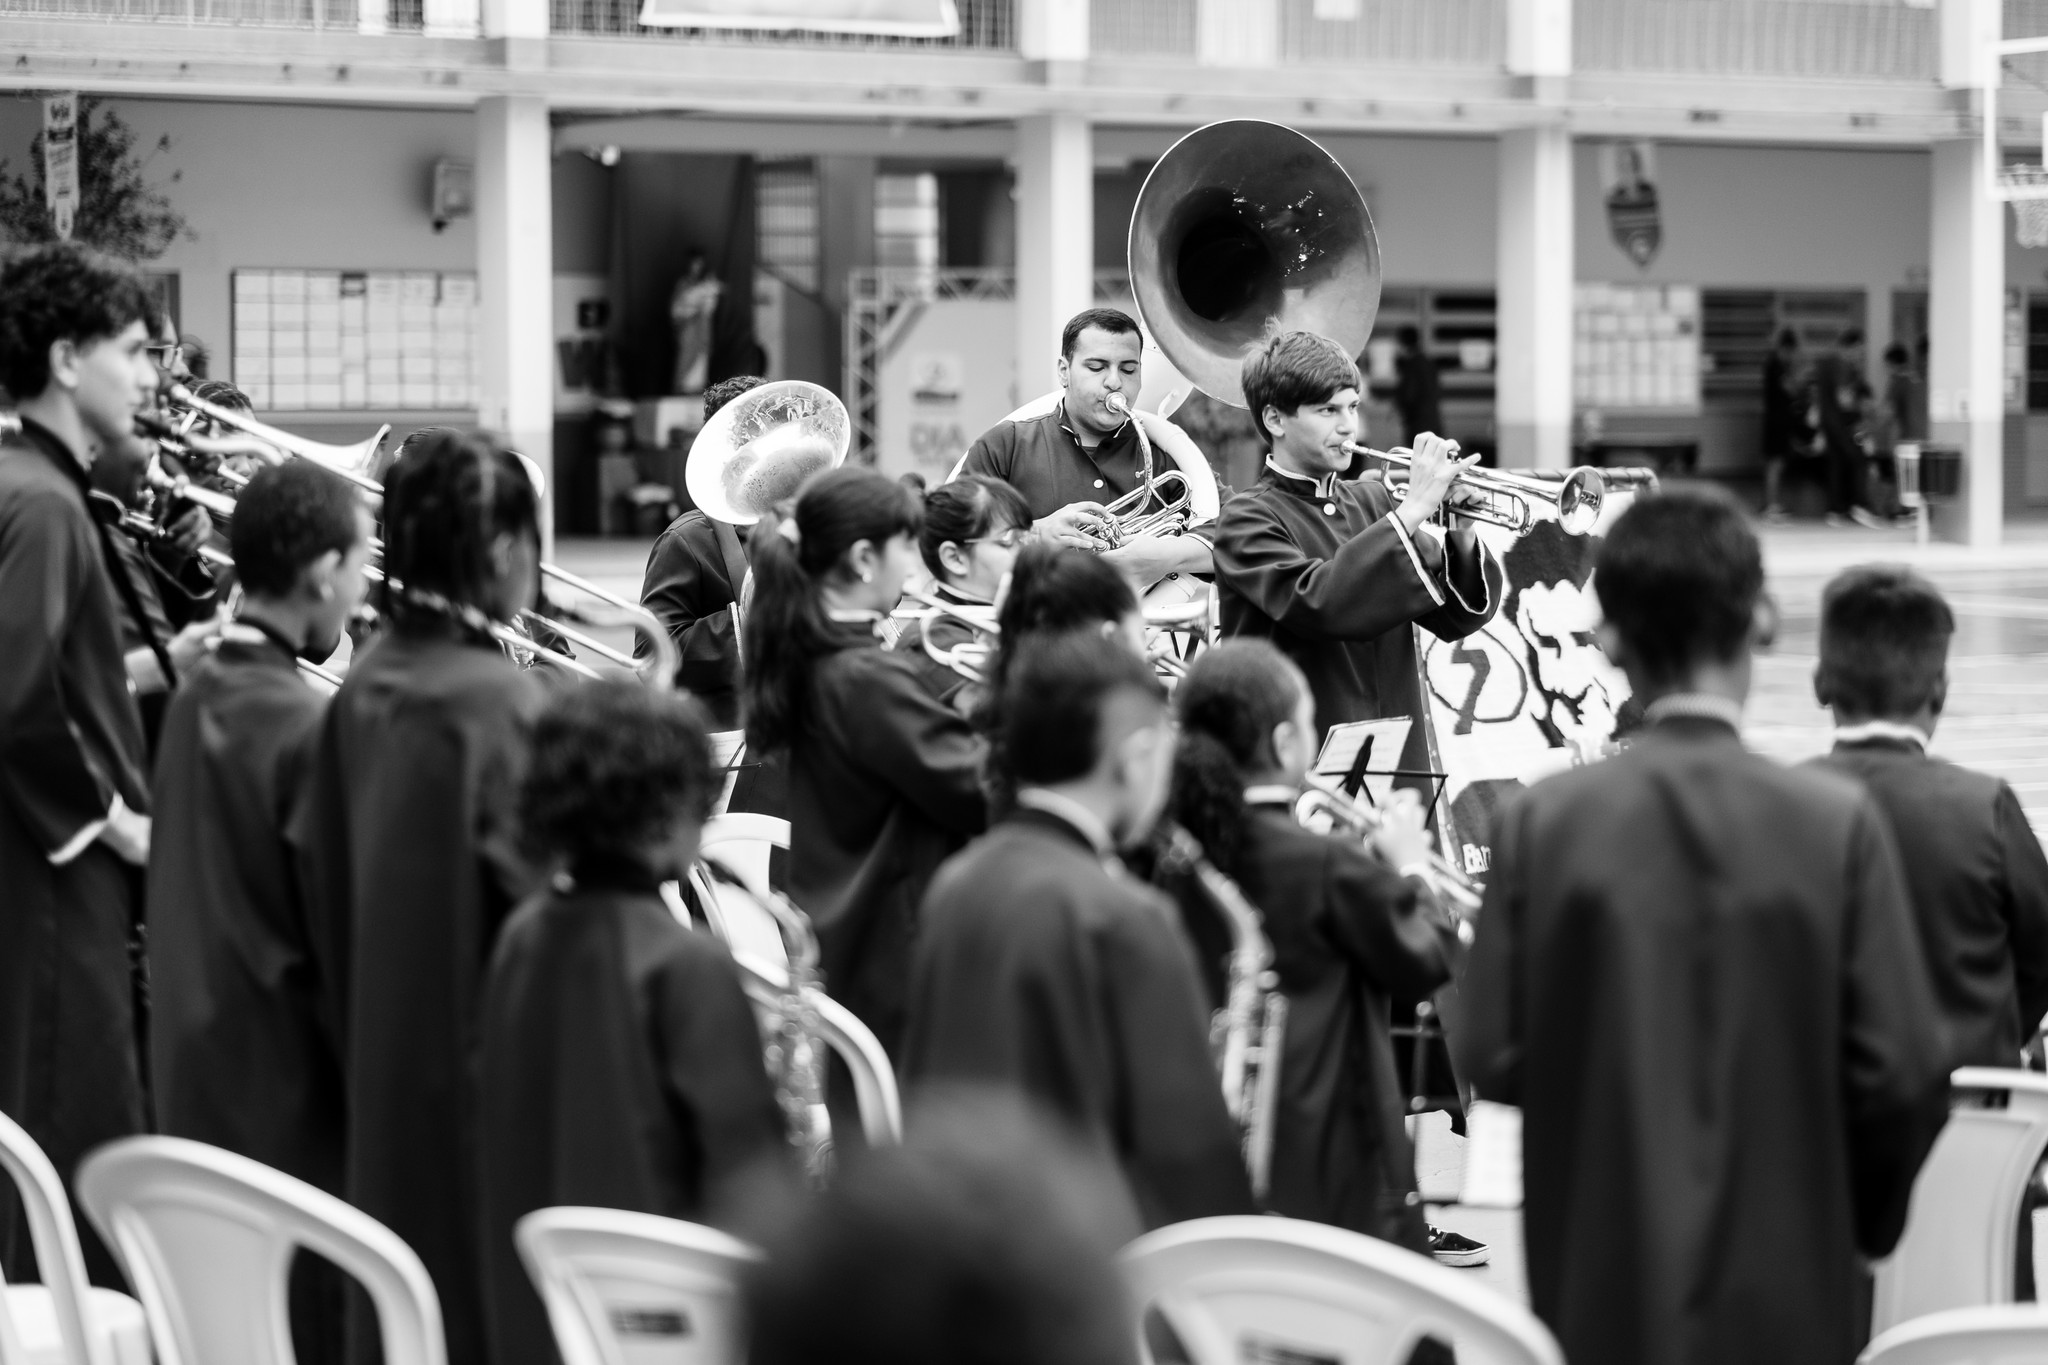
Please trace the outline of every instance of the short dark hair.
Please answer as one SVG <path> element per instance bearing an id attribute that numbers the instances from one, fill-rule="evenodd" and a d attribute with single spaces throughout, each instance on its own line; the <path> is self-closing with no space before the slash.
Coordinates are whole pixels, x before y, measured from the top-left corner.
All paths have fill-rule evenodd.
<path id="1" fill-rule="evenodd" d="M 1400 345 L 1411 348 L 1420 348 L 1421 336 L 1418 327 L 1412 324 L 1404 324 L 1397 329 L 1396 340 Z"/>
<path id="2" fill-rule="evenodd" d="M 84 347 L 116 336 L 136 321 L 152 324 L 157 312 L 154 298 L 138 274 L 123 263 L 72 241 L 40 245 L 16 252 L 0 264 L 0 358 L 0 384 L 18 403 L 39 397 L 50 383 L 49 350 L 59 340 L 70 340 Z"/>
<path id="3" fill-rule="evenodd" d="M 1838 336 L 1838 347 L 1847 348 L 1863 345 L 1864 340 L 1864 333 L 1860 327 L 1852 326 L 1845 328 Z"/>
<path id="4" fill-rule="evenodd" d="M 1116 695 L 1129 691 L 1163 706 L 1166 694 L 1149 664 L 1118 641 L 1105 637 L 1100 630 L 1085 629 L 1029 638 L 1018 649 L 1006 682 L 1002 708 L 1002 747 L 1010 778 L 1021 784 L 1045 784 L 1075 780 L 1093 771 L 1103 751 L 1102 721 L 1107 707 Z"/>
<path id="5" fill-rule="evenodd" d="M 309 563 L 331 550 L 347 555 L 362 534 L 357 512 L 360 502 L 352 486 L 333 473 L 301 459 L 259 469 L 239 494 L 229 526 L 229 539 L 237 576 L 247 592 L 274 597 L 288 595 Z"/>
<path id="6" fill-rule="evenodd" d="M 1294 412 L 1305 404 L 1323 402 L 1346 387 L 1363 389 L 1363 381 L 1354 359 L 1333 341 L 1315 333 L 1297 331 L 1278 334 L 1246 357 L 1241 374 L 1246 403 L 1262 442 L 1270 448 L 1273 438 L 1262 417 L 1267 405 L 1285 414 Z"/>
<path id="7" fill-rule="evenodd" d="M 743 1216 L 766 1223 L 765 1257 L 743 1277 L 752 1365 L 812 1365 L 829 1360 L 915 1365 L 1126 1365 L 1135 1359 L 1132 1314 L 1111 1257 L 1139 1228 L 1124 1182 L 1099 1152 L 1081 1146 L 1053 1116 L 1016 1096 L 926 1089 L 913 1098 L 905 1144 L 842 1152 L 840 1168 L 824 1190 L 769 1217 L 754 1198 Z"/>
<path id="8" fill-rule="evenodd" d="M 500 534 L 539 538 L 539 494 L 520 459 L 486 435 L 441 429 L 408 437 L 386 478 L 383 511 L 386 572 L 408 587 L 437 593 L 459 605 L 479 606 L 492 577 L 490 544 Z M 401 615 L 412 610 L 400 596 L 393 604 Z"/>
<path id="9" fill-rule="evenodd" d="M 703 394 L 703 417 L 707 422 L 722 408 L 738 397 L 769 382 L 764 377 L 752 375 L 744 375 L 724 379 L 708 387 Z"/>
<path id="10" fill-rule="evenodd" d="M 1082 333 L 1089 328 L 1100 329 L 1112 335 L 1142 335 L 1139 323 L 1120 309 L 1098 307 L 1085 310 L 1073 316 L 1064 326 L 1061 341 L 1061 355 L 1070 359 Z"/>
<path id="11" fill-rule="evenodd" d="M 1031 527 L 1032 521 L 1029 506 L 1020 492 L 1007 482 L 993 477 L 967 474 L 925 494 L 923 523 L 919 541 L 921 555 L 930 573 L 944 581 L 938 552 L 948 542 L 963 544 L 1001 529 Z"/>
<path id="12" fill-rule="evenodd" d="M 1774 341 L 1778 350 L 1793 350 L 1799 347 L 1799 337 L 1794 329 L 1788 327 L 1779 329 Z"/>
<path id="13" fill-rule="evenodd" d="M 1895 341 L 1887 346 L 1883 354 L 1884 361 L 1889 365 L 1902 366 L 1909 364 L 1910 356 L 1908 350 L 1902 343 Z"/>
<path id="14" fill-rule="evenodd" d="M 1822 599 L 1817 690 L 1823 702 L 1858 717 L 1893 718 L 1913 715 L 1932 700 L 1944 671 L 1955 626 L 1954 614 L 1935 584 L 1907 567 L 1896 565 L 1862 565 L 1845 570 L 1828 583 Z"/>
<path id="15" fill-rule="evenodd" d="M 552 699 L 535 722 L 529 767 L 520 794 L 520 819 L 528 842 L 537 852 L 574 862 L 593 856 L 629 854 L 666 837 L 678 819 L 706 820 L 719 790 L 705 716 L 698 703 L 684 694 L 659 692 L 626 679 L 607 679 L 568 688 Z"/>
<path id="16" fill-rule="evenodd" d="M 1660 682 L 1676 680 L 1697 663 L 1734 659 L 1745 644 L 1764 585 L 1760 544 L 1734 499 L 1718 487 L 1690 487 L 1638 499 L 1614 522 L 1598 549 L 1593 580 L 1601 607 L 1650 677 Z"/>

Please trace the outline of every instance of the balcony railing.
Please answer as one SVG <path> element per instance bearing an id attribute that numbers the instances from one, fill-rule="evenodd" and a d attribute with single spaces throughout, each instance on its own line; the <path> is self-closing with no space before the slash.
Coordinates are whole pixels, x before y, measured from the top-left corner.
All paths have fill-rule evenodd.
<path id="1" fill-rule="evenodd" d="M 319 30 L 358 31 L 363 28 L 357 0 L 0 0 L 0 16 L 42 17 L 201 26 L 239 26 Z M 383 27 L 388 31 L 421 31 L 423 24 L 423 0 L 391 0 L 391 10 Z"/>
<path id="2" fill-rule="evenodd" d="M 1502 0 L 1356 0 L 1351 18 L 1316 18 L 1316 0 L 1277 0 L 1277 55 L 1280 62 L 1367 65 L 1498 67 L 1502 59 Z M 1091 50 L 1100 57 L 1159 57 L 1193 59 L 1198 51 L 1197 0 L 1091 0 Z"/>
<path id="3" fill-rule="evenodd" d="M 558 35 L 619 36 L 647 37 L 705 44 L 774 45 L 865 50 L 924 50 L 1009 51 L 1015 48 L 1014 0 L 955 0 L 960 18 L 960 32 L 951 38 L 919 38 L 808 32 L 649 27 L 639 24 L 640 0 L 551 0 L 552 31 Z"/>
<path id="4" fill-rule="evenodd" d="M 1734 77 L 1783 77 L 1929 81 L 1937 76 L 1937 11 L 1896 0 L 1576 0 L 1574 11 L 1575 66 L 1582 71 L 1692 73 Z"/>

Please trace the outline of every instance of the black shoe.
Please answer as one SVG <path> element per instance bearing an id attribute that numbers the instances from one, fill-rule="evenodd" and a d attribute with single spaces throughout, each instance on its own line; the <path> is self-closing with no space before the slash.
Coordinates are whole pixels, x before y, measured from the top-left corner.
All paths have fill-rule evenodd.
<path id="1" fill-rule="evenodd" d="M 1431 1254 L 1438 1263 L 1448 1266 L 1462 1268 L 1475 1267 L 1487 1264 L 1490 1259 L 1490 1246 L 1453 1231 L 1428 1226 L 1428 1238 Z"/>

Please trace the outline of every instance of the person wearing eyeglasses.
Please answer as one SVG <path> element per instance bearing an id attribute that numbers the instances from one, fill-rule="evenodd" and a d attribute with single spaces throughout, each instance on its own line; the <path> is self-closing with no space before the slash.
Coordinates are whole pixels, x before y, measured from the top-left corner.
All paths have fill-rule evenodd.
<path id="1" fill-rule="evenodd" d="M 1031 513 L 1021 494 L 1006 482 L 985 476 L 967 475 L 927 493 L 919 545 L 922 561 L 934 577 L 932 596 L 944 603 L 970 609 L 982 606 L 991 610 L 1021 547 L 1032 538 Z M 908 624 L 888 648 L 908 659 L 933 694 L 964 714 L 971 712 L 978 693 L 969 675 L 935 658 L 972 639 L 974 630 L 960 619 L 938 615 Z"/>

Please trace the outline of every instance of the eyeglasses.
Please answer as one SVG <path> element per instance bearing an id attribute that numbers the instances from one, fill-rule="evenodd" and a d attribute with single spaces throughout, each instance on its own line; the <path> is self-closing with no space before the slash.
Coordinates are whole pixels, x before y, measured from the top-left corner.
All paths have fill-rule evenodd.
<path id="1" fill-rule="evenodd" d="M 1012 527 L 1002 532 L 970 539 L 962 543 L 966 545 L 989 543 L 1004 549 L 1015 550 L 1030 534 L 1029 527 Z"/>
<path id="2" fill-rule="evenodd" d="M 159 343 L 146 346 L 145 351 L 156 365 L 166 370 L 171 369 L 182 359 L 184 347 L 179 343 Z"/>

